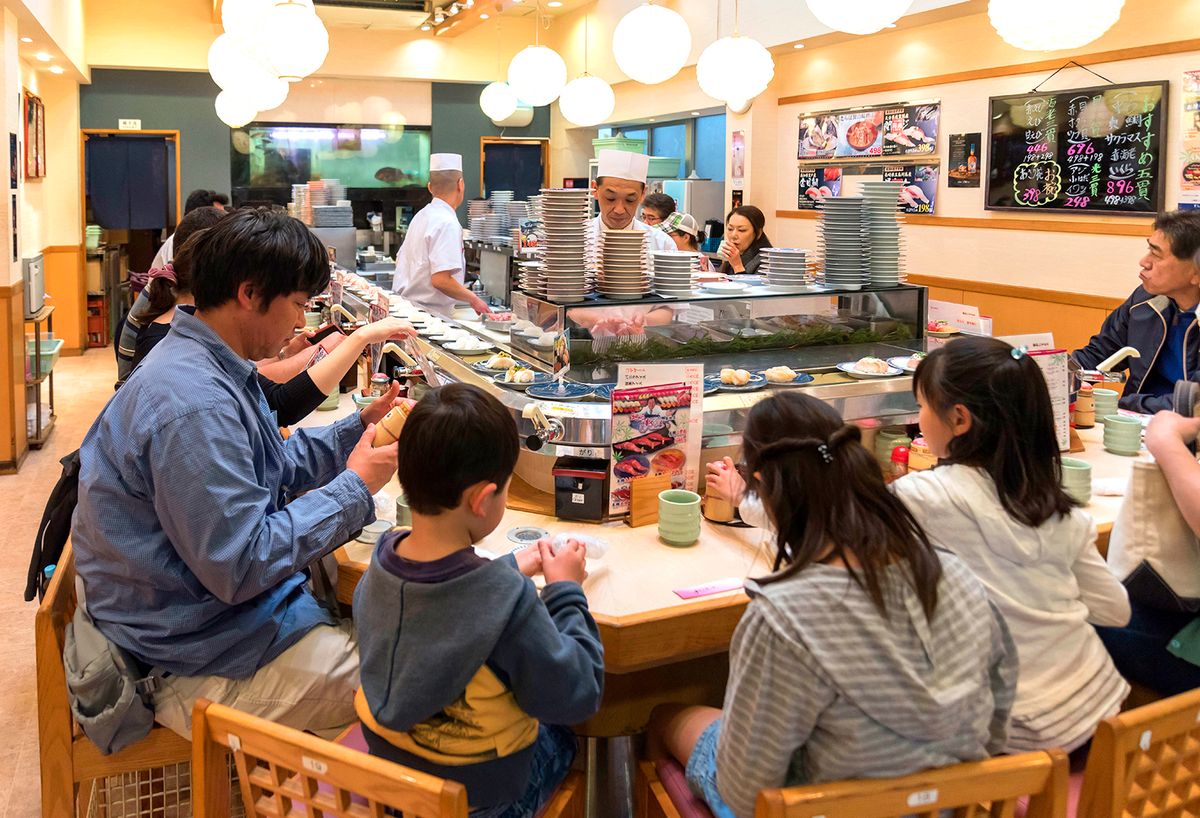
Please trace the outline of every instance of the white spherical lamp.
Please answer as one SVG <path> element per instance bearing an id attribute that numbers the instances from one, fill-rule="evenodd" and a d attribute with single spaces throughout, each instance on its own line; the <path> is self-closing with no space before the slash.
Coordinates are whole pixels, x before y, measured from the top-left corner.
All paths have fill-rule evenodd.
<path id="1" fill-rule="evenodd" d="M 504 121 L 515 112 L 518 106 L 518 97 L 511 87 L 506 82 L 492 82 L 485 87 L 480 95 L 480 107 L 487 117 L 495 122 Z"/>
<path id="2" fill-rule="evenodd" d="M 913 4 L 913 0 L 872 0 L 868 3 L 849 3 L 844 0 L 806 0 L 808 7 L 820 23 L 834 30 L 859 35 L 865 35 L 875 33 L 894 23 L 904 15 Z"/>
<path id="3" fill-rule="evenodd" d="M 272 0 L 223 0 L 221 13 L 222 23 L 225 33 L 251 47 L 255 46 L 263 35 L 260 23 L 261 18 L 272 7 Z"/>
<path id="4" fill-rule="evenodd" d="M 566 83 L 567 77 L 567 68 L 561 56 L 553 50 L 544 46 L 529 46 L 517 54 L 509 64 L 507 77 L 509 85 L 520 100 L 531 106 L 542 106 L 551 104 L 559 95 Z"/>
<path id="5" fill-rule="evenodd" d="M 248 79 L 233 89 L 235 93 L 244 98 L 259 111 L 271 111 L 283 105 L 287 98 L 290 88 L 290 84 L 280 78 L 269 75 L 265 75 Z"/>
<path id="6" fill-rule="evenodd" d="M 285 0 L 273 6 L 262 19 L 263 30 L 266 35 L 261 41 L 262 56 L 278 76 L 289 82 L 296 82 L 320 69 L 329 52 L 328 31 L 311 6 L 296 0 Z"/>
<path id="7" fill-rule="evenodd" d="M 252 104 L 243 97 L 234 92 L 222 91 L 215 99 L 215 109 L 218 116 L 223 122 L 232 128 L 240 128 L 251 122 L 258 113 Z"/>
<path id="8" fill-rule="evenodd" d="M 765 90 L 774 76 L 774 62 L 770 54 L 764 46 L 752 38 L 736 35 L 722 38 L 709 45 L 702 53 L 696 67 L 698 82 L 702 91 L 717 100 L 745 105 Z"/>
<path id="9" fill-rule="evenodd" d="M 1079 48 L 1097 40 L 1119 20 L 1125 0 L 990 0 L 988 10 L 992 25 L 1003 40 L 1020 49 L 1032 51 L 1053 51 Z"/>
<path id="10" fill-rule="evenodd" d="M 668 80 L 681 70 L 690 55 L 692 39 L 686 20 L 678 13 L 668 8 L 647 4 L 633 9 L 620 20 L 614 30 L 612 45 L 614 57 L 620 69 L 631 79 L 644 84 L 657 84 Z"/>
<path id="11" fill-rule="evenodd" d="M 595 126 L 607 120 L 612 114 L 615 107 L 615 96 L 610 84 L 598 77 L 586 75 L 569 82 L 564 88 L 559 99 L 560 112 L 567 121 L 578 126 Z"/>

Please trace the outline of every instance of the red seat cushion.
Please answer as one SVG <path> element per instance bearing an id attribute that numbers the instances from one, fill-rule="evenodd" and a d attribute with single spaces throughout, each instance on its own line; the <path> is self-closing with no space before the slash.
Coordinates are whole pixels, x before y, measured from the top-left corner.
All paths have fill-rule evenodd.
<path id="1" fill-rule="evenodd" d="M 715 818 L 705 802 L 693 793 L 687 781 L 684 768 L 674 759 L 656 761 L 656 771 L 665 791 L 682 818 Z"/>

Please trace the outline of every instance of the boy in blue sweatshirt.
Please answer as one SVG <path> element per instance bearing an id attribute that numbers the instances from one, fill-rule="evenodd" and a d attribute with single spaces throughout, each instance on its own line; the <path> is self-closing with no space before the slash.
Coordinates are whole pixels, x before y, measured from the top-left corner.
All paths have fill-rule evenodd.
<path id="1" fill-rule="evenodd" d="M 476 387 L 454 383 L 431 392 L 410 413 L 399 440 L 398 475 L 413 514 L 412 529 L 392 529 L 381 537 L 353 602 L 359 642 L 361 683 L 355 702 L 370 753 L 437 776 L 461 782 L 467 789 L 472 818 L 531 818 L 565 778 L 576 752 L 575 737 L 563 725 L 587 720 L 599 709 L 603 679 L 603 649 L 581 585 L 585 575 L 584 547 L 573 542 L 554 553 L 548 542 L 489 562 L 471 548 L 500 524 L 520 445 L 514 420 L 502 403 Z M 547 580 L 540 599 L 530 576 L 541 571 Z"/>

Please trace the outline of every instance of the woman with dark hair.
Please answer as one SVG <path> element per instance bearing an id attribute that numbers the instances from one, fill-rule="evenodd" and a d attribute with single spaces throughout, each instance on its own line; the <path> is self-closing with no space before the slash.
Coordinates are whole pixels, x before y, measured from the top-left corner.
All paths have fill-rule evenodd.
<path id="1" fill-rule="evenodd" d="M 750 818 L 762 789 L 845 779 L 895 776 L 990 756 L 1003 748 L 1016 679 L 1016 656 L 1003 621 L 984 588 L 957 557 L 934 549 L 911 513 L 888 491 L 874 457 L 861 444 L 860 432 L 822 401 L 795 392 L 763 399 L 750 410 L 743 436 L 745 488 L 761 499 L 775 537 L 774 574 L 746 583 L 751 601 L 733 637 L 724 709 L 659 707 L 651 722 L 651 755 L 687 761 L 687 779 L 720 818 Z M 709 494 L 732 491 L 723 471 L 709 476 Z"/>
<path id="2" fill-rule="evenodd" d="M 1020 655 L 1019 688 L 1005 751 L 1018 752 L 1057 747 L 1069 752 L 1088 743 L 1098 722 L 1117 713 L 1129 689 L 1092 626 L 1122 626 L 1130 620 L 1127 591 L 1107 567 L 1096 547 L 1096 527 L 1091 517 L 1061 488 L 1061 462 L 1049 392 L 1038 364 L 1023 351 L 993 338 L 961 338 L 931 352 L 916 370 L 914 384 L 922 434 L 941 464 L 934 470 L 911 474 L 895 482 L 892 488 L 925 529 L 934 544 L 956 553 L 982 582 L 1004 616 Z"/>
<path id="3" fill-rule="evenodd" d="M 724 237 L 717 252 L 724 258 L 720 271 L 724 274 L 756 274 L 761 262 L 760 250 L 773 246 L 765 234 L 765 216 L 759 208 L 751 205 L 744 205 L 733 209 L 727 216 Z"/>

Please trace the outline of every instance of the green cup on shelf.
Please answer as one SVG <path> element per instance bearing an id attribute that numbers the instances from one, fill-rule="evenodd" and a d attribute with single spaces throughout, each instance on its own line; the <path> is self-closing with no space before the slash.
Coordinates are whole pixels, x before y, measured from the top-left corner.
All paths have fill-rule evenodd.
<path id="1" fill-rule="evenodd" d="M 662 540 L 669 545 L 680 547 L 692 546 L 699 538 L 701 523 L 701 498 L 699 494 L 687 490 L 671 489 L 659 493 L 659 533 Z"/>
<path id="2" fill-rule="evenodd" d="M 1061 483 L 1066 493 L 1085 505 L 1090 502 L 1092 492 L 1091 488 L 1092 480 L 1092 465 L 1078 458 L 1063 457 L 1061 461 L 1062 465 L 1062 472 Z"/>

